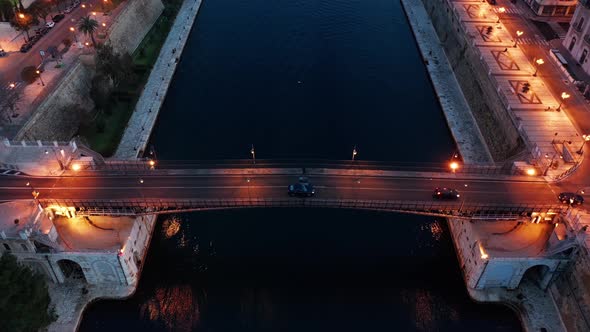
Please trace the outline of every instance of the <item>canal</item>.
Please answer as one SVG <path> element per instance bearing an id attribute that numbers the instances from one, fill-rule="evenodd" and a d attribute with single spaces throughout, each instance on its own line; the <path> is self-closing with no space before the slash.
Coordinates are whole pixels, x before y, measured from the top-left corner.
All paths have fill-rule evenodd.
<path id="1" fill-rule="evenodd" d="M 291 0 L 220 0 L 204 1 L 151 139 L 160 160 L 248 159 L 251 144 L 255 144 L 257 158 L 307 158 L 348 159 L 356 144 L 360 159 L 414 163 L 443 163 L 454 151 L 454 145 L 399 2 L 390 0 Z M 300 209 L 218 211 L 162 216 L 158 223 L 136 295 L 125 301 L 100 301 L 87 308 L 79 331 L 129 330 L 158 331 L 521 331 L 517 317 L 508 308 L 472 303 L 468 297 L 445 221 L 428 217 L 350 210 Z"/>

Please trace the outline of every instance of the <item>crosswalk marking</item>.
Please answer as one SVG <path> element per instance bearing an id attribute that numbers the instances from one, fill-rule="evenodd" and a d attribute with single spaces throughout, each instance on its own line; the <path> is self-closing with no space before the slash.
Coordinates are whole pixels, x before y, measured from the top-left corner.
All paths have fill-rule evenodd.
<path id="1" fill-rule="evenodd" d="M 505 8 L 505 12 L 499 14 L 508 14 L 517 15 L 521 15 L 521 10 L 517 8 Z M 499 13 L 499 8 L 495 7 L 494 8 L 494 12 Z"/>
<path id="2" fill-rule="evenodd" d="M 516 41 L 517 44 L 528 44 L 539 45 L 548 46 L 549 44 L 546 40 L 534 38 L 517 38 Z"/>

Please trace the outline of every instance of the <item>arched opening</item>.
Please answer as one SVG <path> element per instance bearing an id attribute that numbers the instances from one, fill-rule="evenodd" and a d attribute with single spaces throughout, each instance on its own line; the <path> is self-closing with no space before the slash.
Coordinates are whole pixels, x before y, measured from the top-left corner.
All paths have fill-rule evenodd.
<path id="1" fill-rule="evenodd" d="M 528 268 L 525 272 L 520 282 L 531 282 L 535 284 L 542 289 L 546 289 L 551 276 L 550 271 L 550 267 L 546 265 L 536 265 Z"/>
<path id="2" fill-rule="evenodd" d="M 81 281 L 86 282 L 86 280 L 82 269 L 79 264 L 73 261 L 66 259 L 64 259 L 57 262 L 66 280 L 77 280 Z"/>

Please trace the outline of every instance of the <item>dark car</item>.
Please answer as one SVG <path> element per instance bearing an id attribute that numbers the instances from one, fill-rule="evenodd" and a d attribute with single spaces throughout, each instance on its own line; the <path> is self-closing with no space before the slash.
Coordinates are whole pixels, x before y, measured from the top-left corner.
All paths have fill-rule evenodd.
<path id="1" fill-rule="evenodd" d="M 20 52 L 25 53 L 29 51 L 32 47 L 32 44 L 28 43 L 24 44 L 23 44 L 20 49 Z"/>
<path id="2" fill-rule="evenodd" d="M 6 56 L 7 54 L 1 47 L 0 50 L 0 57 Z"/>
<path id="3" fill-rule="evenodd" d="M 584 198 L 580 195 L 572 192 L 563 192 L 558 195 L 558 199 L 563 203 L 565 203 L 573 205 L 579 205 L 583 203 L 584 202 Z"/>
<path id="4" fill-rule="evenodd" d="M 433 195 L 433 198 L 440 199 L 458 199 L 460 196 L 459 192 L 455 189 L 449 188 L 435 188 Z"/>
<path id="5" fill-rule="evenodd" d="M 288 191 L 289 196 L 294 197 L 292 196 L 299 197 L 309 197 L 314 196 L 315 192 L 314 186 L 309 183 L 300 183 L 302 182 L 290 185 L 289 184 Z"/>
<path id="6" fill-rule="evenodd" d="M 62 20 L 64 19 L 65 15 L 61 14 L 59 14 L 54 16 L 53 15 L 52 21 L 56 23 L 57 23 Z"/>

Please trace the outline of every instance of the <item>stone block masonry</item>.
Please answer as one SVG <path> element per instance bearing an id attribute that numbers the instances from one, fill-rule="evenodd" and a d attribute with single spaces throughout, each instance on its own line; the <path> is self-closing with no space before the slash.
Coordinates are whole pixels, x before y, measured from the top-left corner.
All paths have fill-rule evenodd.
<path id="1" fill-rule="evenodd" d="M 170 84 L 193 25 L 195 21 L 201 4 L 201 0 L 185 0 L 180 8 L 173 26 L 160 52 L 159 57 L 154 66 L 125 131 L 122 139 L 114 156 L 117 159 L 134 159 L 141 155 L 146 147 L 161 107 L 165 99 Z"/>
<path id="2" fill-rule="evenodd" d="M 459 150 L 464 160 L 473 163 L 492 163 L 493 159 L 491 154 L 473 116 L 459 84 L 456 79 L 452 68 L 447 59 L 431 21 L 421 1 L 411 0 L 401 0 L 423 58 L 425 62 L 440 103 L 443 110 L 449 127 Z"/>
<path id="3" fill-rule="evenodd" d="M 161 0 L 135 0 L 126 2 L 125 7 L 115 20 L 108 31 L 109 41 L 115 51 L 121 53 L 126 52 L 133 53 L 161 14 L 164 8 Z"/>

